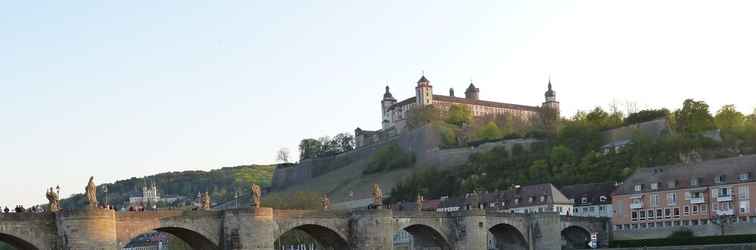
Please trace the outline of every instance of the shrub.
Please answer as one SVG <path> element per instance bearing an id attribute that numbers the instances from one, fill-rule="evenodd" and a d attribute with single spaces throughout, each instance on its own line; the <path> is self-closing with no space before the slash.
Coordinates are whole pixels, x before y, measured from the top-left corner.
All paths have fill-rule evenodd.
<path id="1" fill-rule="evenodd" d="M 388 171 L 395 169 L 409 167 L 415 163 L 415 158 L 413 154 L 403 151 L 396 142 L 379 148 L 368 160 L 368 166 L 363 172 L 363 174 L 370 174 L 379 172 Z"/>

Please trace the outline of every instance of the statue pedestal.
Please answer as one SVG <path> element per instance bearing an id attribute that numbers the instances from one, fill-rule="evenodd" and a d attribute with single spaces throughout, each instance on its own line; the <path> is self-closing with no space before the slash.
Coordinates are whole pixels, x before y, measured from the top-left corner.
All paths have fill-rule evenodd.
<path id="1" fill-rule="evenodd" d="M 114 211 L 106 209 L 101 209 L 94 207 L 88 207 L 86 210 L 66 211 L 57 214 L 56 218 L 57 222 L 59 236 L 67 249 L 107 249 L 105 250 L 117 249 L 116 219 Z"/>

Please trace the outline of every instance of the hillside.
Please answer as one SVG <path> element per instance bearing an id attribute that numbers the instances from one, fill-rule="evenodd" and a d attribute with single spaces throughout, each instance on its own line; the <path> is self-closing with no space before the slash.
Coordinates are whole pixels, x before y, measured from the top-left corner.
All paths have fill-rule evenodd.
<path id="1" fill-rule="evenodd" d="M 125 180 L 120 180 L 113 183 L 98 184 L 98 201 L 103 202 L 106 198 L 104 191 L 106 185 L 108 190 L 107 198 L 115 207 L 120 208 L 128 204 L 129 196 L 133 194 L 140 194 L 143 186 L 156 183 L 161 196 L 170 195 L 176 195 L 185 197 L 193 200 L 199 192 L 209 192 L 214 202 L 232 199 L 236 191 L 245 194 L 249 192 L 251 183 L 256 183 L 264 188 L 270 186 L 275 165 L 242 165 L 244 166 L 229 167 L 208 171 L 188 171 L 163 173 L 139 178 L 135 177 Z M 67 209 L 84 207 L 85 201 L 83 194 L 78 194 L 62 201 L 62 207 Z M 161 204 L 165 205 L 183 205 L 181 204 Z"/>

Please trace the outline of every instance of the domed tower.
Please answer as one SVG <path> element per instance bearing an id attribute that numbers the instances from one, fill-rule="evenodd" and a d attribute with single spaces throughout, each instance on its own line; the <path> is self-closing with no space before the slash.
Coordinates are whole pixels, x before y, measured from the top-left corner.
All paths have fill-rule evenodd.
<path id="1" fill-rule="evenodd" d="M 465 92 L 465 97 L 466 99 L 479 100 L 479 92 L 480 92 L 479 88 L 475 87 L 475 85 L 471 82 Z"/>
<path id="2" fill-rule="evenodd" d="M 547 126 L 553 125 L 559 119 L 560 115 L 560 110 L 559 103 L 556 98 L 556 92 L 552 89 L 552 85 L 549 78 L 548 89 L 545 93 L 545 101 L 542 105 L 544 121 Z"/>
<path id="3" fill-rule="evenodd" d="M 381 100 L 382 116 L 382 128 L 385 129 L 391 126 L 392 122 L 392 118 L 389 112 L 388 113 L 389 108 L 397 102 L 390 92 L 389 87 L 390 86 L 386 86 L 382 101 Z"/>
<path id="4" fill-rule="evenodd" d="M 432 85 L 431 87 L 430 82 L 424 75 L 418 80 L 416 90 L 416 102 L 418 106 L 422 106 L 431 105 L 433 96 L 432 91 Z"/>

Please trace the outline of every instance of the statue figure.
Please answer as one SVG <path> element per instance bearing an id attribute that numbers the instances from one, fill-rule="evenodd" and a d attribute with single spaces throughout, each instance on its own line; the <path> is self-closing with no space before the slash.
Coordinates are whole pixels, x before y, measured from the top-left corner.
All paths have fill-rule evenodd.
<path id="1" fill-rule="evenodd" d="M 52 187 L 47 191 L 46 196 L 47 200 L 48 198 L 49 204 L 49 211 L 52 212 L 56 212 L 60 210 L 60 208 L 59 195 L 55 192 L 54 192 Z"/>
<path id="2" fill-rule="evenodd" d="M 260 208 L 261 204 L 261 189 L 258 185 L 253 183 L 251 187 L 251 206 L 254 208 Z"/>
<path id="3" fill-rule="evenodd" d="M 422 211 L 423 207 L 424 197 L 422 195 L 418 194 L 417 196 L 416 203 L 416 207 L 417 211 Z"/>
<path id="4" fill-rule="evenodd" d="M 382 206 L 383 202 L 383 194 L 378 184 L 373 184 L 372 188 L 373 204 L 376 208 L 378 208 Z"/>
<path id="5" fill-rule="evenodd" d="M 203 192 L 205 193 L 202 193 L 201 205 L 201 209 L 208 210 L 209 210 L 211 206 L 211 202 L 209 193 L 207 192 Z"/>
<path id="6" fill-rule="evenodd" d="M 94 182 L 94 178 L 92 175 L 89 180 L 88 184 L 86 187 L 85 192 L 87 199 L 87 203 L 89 207 L 96 207 L 97 205 L 96 190 L 96 186 Z"/>
<path id="7" fill-rule="evenodd" d="M 328 210 L 330 206 L 330 199 L 329 199 L 327 194 L 324 194 L 321 200 L 321 203 L 323 210 Z"/>

